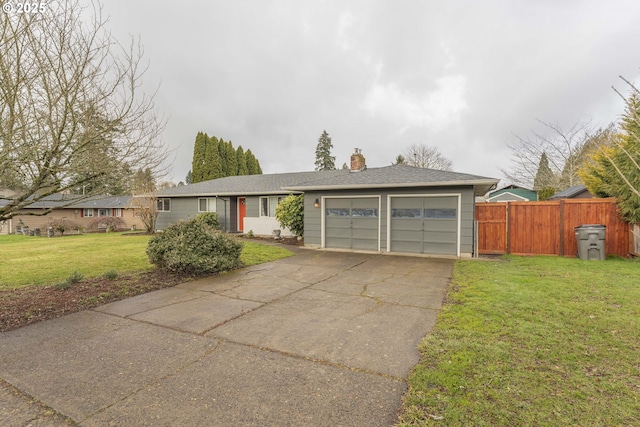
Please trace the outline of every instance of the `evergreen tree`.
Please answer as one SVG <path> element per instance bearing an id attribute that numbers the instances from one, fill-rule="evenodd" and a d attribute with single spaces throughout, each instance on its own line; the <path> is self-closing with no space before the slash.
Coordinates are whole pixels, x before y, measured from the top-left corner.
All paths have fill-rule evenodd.
<path id="1" fill-rule="evenodd" d="M 546 188 L 552 188 L 555 180 L 555 176 L 549 165 L 548 158 L 544 151 L 541 156 L 538 168 L 533 184 L 533 190 L 540 191 Z"/>
<path id="2" fill-rule="evenodd" d="M 392 165 L 406 165 L 407 163 L 406 159 L 405 158 L 402 154 L 400 154 L 396 156 L 395 163 L 392 163 Z"/>
<path id="3" fill-rule="evenodd" d="M 247 170 L 249 175 L 253 175 L 258 174 L 258 167 L 257 160 L 249 148 L 245 153 L 245 157 L 247 166 Z"/>
<path id="4" fill-rule="evenodd" d="M 217 137 L 213 136 L 211 137 L 207 137 L 207 140 L 205 154 L 205 171 L 204 175 L 206 180 L 216 179 L 222 177 L 222 168 L 219 154 L 218 149 L 218 142 Z"/>
<path id="5" fill-rule="evenodd" d="M 247 166 L 245 154 L 243 149 L 241 145 L 238 148 L 236 152 L 237 168 L 237 175 L 241 176 L 244 175 L 248 175 L 248 171 Z"/>
<path id="6" fill-rule="evenodd" d="M 601 145 L 592 153 L 588 162 L 580 169 L 579 173 L 589 191 L 593 194 L 600 197 L 618 197 L 618 206 L 620 214 L 631 223 L 640 223 L 640 93 L 632 86 L 633 91 L 631 95 L 626 101 L 626 107 L 620 126 L 622 133 L 615 133 L 612 127 L 602 133 Z"/>
<path id="7" fill-rule="evenodd" d="M 233 175 L 229 169 L 228 155 L 226 147 L 227 147 L 227 144 L 221 137 L 218 141 L 218 151 L 220 159 L 221 165 L 221 177 L 224 177 Z"/>
<path id="8" fill-rule="evenodd" d="M 147 167 L 145 170 L 139 169 L 133 174 L 132 180 L 131 187 L 133 194 L 148 194 L 152 193 L 157 190 L 156 180 L 151 169 Z"/>
<path id="9" fill-rule="evenodd" d="M 326 130 L 324 130 L 318 141 L 316 148 L 315 155 L 315 171 L 328 170 L 335 170 L 335 156 L 331 156 L 331 150 L 333 147 L 331 139 Z"/>
<path id="10" fill-rule="evenodd" d="M 253 174 L 262 174 L 262 170 L 258 160 L 250 150 L 245 151 L 240 145 L 236 151 L 231 141 L 226 142 L 221 138 L 219 139 L 214 136 L 209 137 L 206 133 L 198 132 L 194 146 L 194 152 L 192 164 L 192 168 L 187 175 L 187 184 L 229 176 Z"/>
<path id="11" fill-rule="evenodd" d="M 206 139 L 207 139 L 205 134 L 199 131 L 195 140 L 193 157 L 191 173 L 192 173 L 192 182 L 195 183 L 200 182 L 204 180 L 205 162 Z"/>
<path id="12" fill-rule="evenodd" d="M 231 141 L 225 144 L 225 148 L 227 163 L 228 161 L 227 167 L 229 176 L 236 176 L 238 173 L 238 165 L 236 156 L 236 152 Z"/>

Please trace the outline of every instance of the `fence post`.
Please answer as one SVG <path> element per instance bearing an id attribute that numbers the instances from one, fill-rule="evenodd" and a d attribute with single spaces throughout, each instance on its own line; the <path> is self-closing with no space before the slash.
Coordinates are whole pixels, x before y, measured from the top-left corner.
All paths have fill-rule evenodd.
<path id="1" fill-rule="evenodd" d="M 510 254 L 511 253 L 510 232 L 510 203 L 508 200 L 505 204 L 505 226 L 506 248 L 506 254 Z"/>
<path id="2" fill-rule="evenodd" d="M 559 254 L 560 256 L 564 256 L 565 252 L 565 245 L 564 247 L 565 239 L 565 233 L 564 235 L 565 227 L 565 207 L 564 200 L 560 198 L 559 209 L 559 230 L 560 234 L 559 245 L 560 243 Z"/>

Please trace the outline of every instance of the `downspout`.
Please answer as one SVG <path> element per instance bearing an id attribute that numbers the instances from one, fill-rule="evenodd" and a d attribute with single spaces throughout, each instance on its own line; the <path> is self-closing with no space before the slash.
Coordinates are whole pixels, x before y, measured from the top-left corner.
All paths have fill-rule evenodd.
<path id="1" fill-rule="evenodd" d="M 221 197 L 216 196 L 216 197 L 224 202 L 224 217 L 223 228 L 225 232 L 228 232 L 227 223 L 227 200 Z"/>

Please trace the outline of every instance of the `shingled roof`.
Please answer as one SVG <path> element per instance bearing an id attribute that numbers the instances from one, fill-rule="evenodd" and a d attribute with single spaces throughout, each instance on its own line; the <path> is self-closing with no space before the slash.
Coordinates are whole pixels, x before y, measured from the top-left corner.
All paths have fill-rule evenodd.
<path id="1" fill-rule="evenodd" d="M 379 168 L 369 168 L 356 172 L 345 170 L 322 171 L 240 176 L 228 177 L 177 187 L 161 191 L 157 194 L 162 197 L 226 196 L 239 195 L 250 195 L 281 194 L 287 192 L 303 192 L 317 190 L 363 189 L 409 187 L 462 186 L 474 186 L 476 195 L 484 194 L 498 183 L 497 179 L 455 172 L 420 168 L 404 165 L 393 165 Z"/>

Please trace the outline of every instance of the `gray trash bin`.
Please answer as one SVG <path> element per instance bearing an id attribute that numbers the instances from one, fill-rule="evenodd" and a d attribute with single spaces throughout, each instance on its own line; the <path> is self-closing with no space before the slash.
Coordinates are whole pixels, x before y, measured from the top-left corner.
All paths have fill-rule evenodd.
<path id="1" fill-rule="evenodd" d="M 578 249 L 578 258 L 585 260 L 604 260 L 606 256 L 605 251 L 606 226 L 599 224 L 586 224 L 574 228 Z"/>

